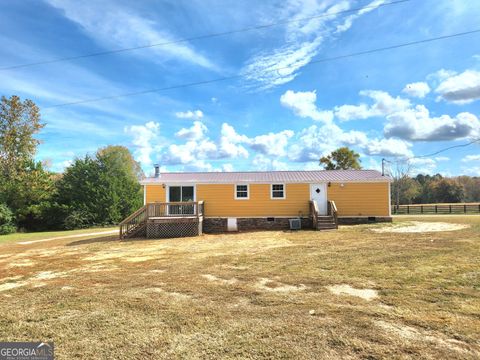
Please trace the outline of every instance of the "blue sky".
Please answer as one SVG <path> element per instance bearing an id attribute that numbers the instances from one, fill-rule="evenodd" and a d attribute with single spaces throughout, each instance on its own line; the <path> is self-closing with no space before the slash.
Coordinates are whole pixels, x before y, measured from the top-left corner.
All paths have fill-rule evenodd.
<path id="1" fill-rule="evenodd" d="M 480 137 L 480 33 L 328 62 L 314 63 L 321 59 L 480 28 L 480 2 L 473 0 L 413 0 L 384 7 L 382 0 L 326 0 L 244 1 L 216 0 L 126 1 L 0 0 L 0 68 L 15 65 L 163 42 L 278 22 L 282 24 L 264 29 L 101 56 L 0 71 L 0 92 L 7 96 L 14 94 L 34 100 L 40 107 L 46 126 L 42 132 L 37 159 L 47 162 L 53 171 L 62 171 L 74 158 L 94 153 L 99 147 L 114 144 L 127 145 L 148 174 L 154 163 L 160 163 L 164 171 L 204 171 L 318 169 L 318 158 L 340 146 L 350 146 L 360 153 L 364 168 L 379 168 L 382 158 L 395 159 L 427 154 L 446 147 L 469 142 Z M 415 172 L 430 173 L 480 175 L 480 144 L 455 149 L 431 158 L 413 160 Z M 241 78 L 153 93 L 59 107 L 54 105 L 239 75 Z M 366 9 L 348 13 L 337 12 L 361 7 Z M 308 20 L 298 20 L 321 14 L 329 15 Z"/>

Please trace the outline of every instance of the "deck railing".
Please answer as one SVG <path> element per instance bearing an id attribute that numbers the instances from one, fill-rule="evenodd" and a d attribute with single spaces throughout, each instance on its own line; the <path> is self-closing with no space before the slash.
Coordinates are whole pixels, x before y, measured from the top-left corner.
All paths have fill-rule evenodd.
<path id="1" fill-rule="evenodd" d="M 146 204 L 129 216 L 119 224 L 120 228 L 120 240 L 139 231 L 144 227 L 149 219 L 156 218 L 177 218 L 181 217 L 186 218 L 196 217 L 198 218 L 203 217 L 204 211 L 204 204 L 203 200 L 198 202 L 168 202 L 162 203 L 158 202 Z"/>
<path id="2" fill-rule="evenodd" d="M 333 217 L 335 224 L 336 229 L 338 229 L 338 211 L 335 202 L 332 200 L 328 200 L 327 207 L 327 214 Z"/>
<path id="3" fill-rule="evenodd" d="M 203 216 L 203 201 L 198 202 L 175 202 L 155 203 L 151 203 L 147 204 L 147 212 L 149 218 L 158 217 L 182 217 Z"/>

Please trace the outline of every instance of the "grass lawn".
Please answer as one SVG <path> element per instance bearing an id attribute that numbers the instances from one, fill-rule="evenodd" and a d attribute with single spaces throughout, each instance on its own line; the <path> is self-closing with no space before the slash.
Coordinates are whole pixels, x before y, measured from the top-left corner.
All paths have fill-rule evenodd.
<path id="1" fill-rule="evenodd" d="M 455 223 L 469 225 L 461 230 L 424 233 L 397 233 L 372 231 L 389 225 L 341 226 L 338 231 L 260 232 L 204 236 L 197 238 L 117 242 L 102 238 L 85 240 L 67 239 L 24 245 L 8 242 L 0 243 L 0 340 L 6 341 L 48 340 L 55 342 L 56 359 L 108 359 L 269 358 L 322 359 L 369 358 L 479 359 L 480 353 L 480 216 L 424 217 L 408 218 L 403 216 L 395 218 L 396 226 L 413 221 Z"/>
<path id="2" fill-rule="evenodd" d="M 116 227 L 100 227 L 84 229 L 79 230 L 61 231 L 37 232 L 21 233 L 21 232 L 5 235 L 0 235 L 0 243 L 11 242 L 31 241 L 50 238 L 68 236 L 93 233 L 96 232 L 102 232 L 112 230 L 118 230 L 118 226 Z"/>

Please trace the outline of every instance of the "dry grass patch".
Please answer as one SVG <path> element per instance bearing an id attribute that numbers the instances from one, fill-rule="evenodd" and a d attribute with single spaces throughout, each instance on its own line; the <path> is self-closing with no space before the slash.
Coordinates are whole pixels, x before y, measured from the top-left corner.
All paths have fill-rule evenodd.
<path id="1" fill-rule="evenodd" d="M 268 232 L 209 235 L 196 238 L 120 242 L 67 240 L 20 246 L 12 243 L 0 244 L 0 308 L 0 339 L 7 341 L 38 339 L 55 341 L 57 359 L 86 358 L 111 359 L 273 358 L 277 359 L 400 358 L 450 358 L 474 359 L 480 357 L 479 338 L 480 279 L 478 269 L 480 246 L 480 217 L 442 217 L 442 223 L 469 225 L 456 231 L 408 233 L 372 233 L 379 225 L 345 226 L 334 232 Z M 401 218 L 396 222 L 410 226 L 414 218 Z M 438 222 L 438 218 L 422 218 L 420 222 Z M 11 265 L 32 262 L 32 267 Z M 340 295 L 332 294 L 329 289 L 335 289 Z"/>
<path id="2" fill-rule="evenodd" d="M 336 295 L 346 295 L 359 297 L 365 300 L 370 301 L 378 297 L 378 291 L 371 289 L 358 289 L 354 288 L 349 285 L 345 284 L 329 286 L 326 288 L 331 292 Z"/>
<path id="3" fill-rule="evenodd" d="M 434 232 L 455 231 L 464 229 L 469 227 L 469 224 L 460 224 L 441 222 L 428 222 L 412 221 L 407 223 L 403 224 L 402 223 L 391 226 L 386 226 L 379 228 L 375 228 L 371 230 L 379 233 L 423 233 Z"/>

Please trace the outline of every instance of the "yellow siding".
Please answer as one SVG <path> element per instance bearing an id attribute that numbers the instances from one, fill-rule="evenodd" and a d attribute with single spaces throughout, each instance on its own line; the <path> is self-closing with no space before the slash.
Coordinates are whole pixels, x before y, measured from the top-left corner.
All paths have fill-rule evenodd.
<path id="1" fill-rule="evenodd" d="M 286 184 L 286 199 L 279 199 L 271 200 L 270 195 L 270 184 L 249 184 L 249 200 L 234 200 L 234 184 L 197 184 L 196 189 L 196 199 L 205 201 L 205 216 L 214 217 L 255 217 L 278 216 L 298 216 L 300 213 L 305 216 L 309 215 L 310 184 Z M 339 183 L 333 183 L 327 188 L 328 200 L 335 200 L 340 216 L 389 216 L 389 183 L 345 183 L 342 188 Z M 166 190 L 160 185 L 146 185 L 146 202 L 166 202 Z"/>
<path id="2" fill-rule="evenodd" d="M 298 216 L 300 212 L 303 216 L 308 216 L 309 212 L 309 184 L 286 184 L 286 199 L 278 199 L 272 200 L 270 197 L 270 184 L 249 184 L 249 200 L 235 200 L 234 191 L 234 184 L 201 184 L 197 186 L 197 200 L 205 200 L 205 216 L 214 217 L 250 217 L 273 216 Z"/>
<path id="3" fill-rule="evenodd" d="M 389 183 L 345 183 L 342 188 L 339 183 L 332 183 L 327 190 L 329 200 L 334 200 L 338 210 L 339 216 L 389 216 Z"/>
<path id="4" fill-rule="evenodd" d="M 166 202 L 166 190 L 161 186 L 163 185 L 147 185 L 145 186 L 146 190 L 146 196 L 145 198 L 147 203 L 156 202 Z"/>

